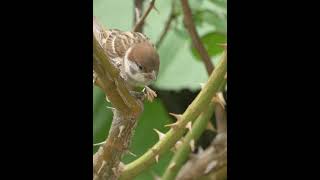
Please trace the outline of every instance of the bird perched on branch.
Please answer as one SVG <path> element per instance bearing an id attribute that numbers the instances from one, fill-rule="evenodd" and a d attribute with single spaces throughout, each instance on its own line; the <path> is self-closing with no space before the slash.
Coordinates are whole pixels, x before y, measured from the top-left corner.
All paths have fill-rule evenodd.
<path id="1" fill-rule="evenodd" d="M 115 66 L 119 68 L 121 77 L 123 78 L 131 90 L 132 89 L 138 87 L 144 87 L 144 91 L 147 98 L 151 101 L 157 96 L 155 92 L 147 86 L 156 80 L 159 70 L 160 60 L 159 55 L 155 47 L 148 37 L 142 33 L 136 32 L 126 32 L 115 29 L 105 30 L 107 37 L 101 40 L 102 45 L 106 51 L 107 55 Z"/>

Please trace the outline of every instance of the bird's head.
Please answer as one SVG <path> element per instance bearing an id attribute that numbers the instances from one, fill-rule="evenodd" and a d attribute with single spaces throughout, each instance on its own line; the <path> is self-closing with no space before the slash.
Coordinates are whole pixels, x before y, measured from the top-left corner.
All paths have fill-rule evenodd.
<path id="1" fill-rule="evenodd" d="M 129 79 L 129 81 L 132 81 L 132 84 L 139 86 L 146 86 L 150 84 L 154 81 L 156 80 L 158 74 L 159 68 L 160 63 L 159 56 L 155 48 L 148 42 L 142 42 L 134 45 L 130 48 L 128 50 L 124 58 L 124 70 L 126 74 Z"/>

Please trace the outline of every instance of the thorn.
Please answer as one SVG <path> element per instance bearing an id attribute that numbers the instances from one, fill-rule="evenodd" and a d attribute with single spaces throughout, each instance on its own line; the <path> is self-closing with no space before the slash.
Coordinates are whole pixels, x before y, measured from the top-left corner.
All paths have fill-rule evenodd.
<path id="1" fill-rule="evenodd" d="M 126 165 L 124 163 L 120 161 L 119 166 L 120 167 L 124 167 Z"/>
<path id="2" fill-rule="evenodd" d="M 153 8 L 159 15 L 159 12 L 155 5 L 155 0 L 150 0 L 149 2 L 149 6 L 152 6 L 152 10 Z"/>
<path id="3" fill-rule="evenodd" d="M 179 122 L 177 121 L 174 123 L 173 123 L 165 125 L 165 127 L 169 127 L 172 128 L 170 127 L 174 128 L 178 126 L 179 124 Z"/>
<path id="4" fill-rule="evenodd" d="M 93 83 L 94 85 L 97 79 L 97 75 L 93 70 Z"/>
<path id="5" fill-rule="evenodd" d="M 99 146 L 105 144 L 106 141 L 105 141 L 98 143 L 92 145 L 95 146 Z"/>
<path id="6" fill-rule="evenodd" d="M 199 146 L 197 155 L 198 154 L 199 155 L 203 153 L 204 151 L 202 147 L 200 146 Z"/>
<path id="7" fill-rule="evenodd" d="M 123 130 L 125 127 L 126 126 L 122 125 L 119 127 L 119 131 L 118 138 L 120 138 Z"/>
<path id="8" fill-rule="evenodd" d="M 204 172 L 204 174 L 208 174 L 217 164 L 217 161 L 213 161 L 209 163 L 206 168 Z"/>
<path id="9" fill-rule="evenodd" d="M 117 168 L 113 167 L 112 169 L 113 173 L 117 176 L 118 172 L 117 174 Z"/>
<path id="10" fill-rule="evenodd" d="M 153 148 L 151 149 L 154 154 L 157 154 L 159 151 L 159 149 L 155 148 Z"/>
<path id="11" fill-rule="evenodd" d="M 182 141 L 177 141 L 175 145 L 175 149 L 177 149 L 182 145 Z"/>
<path id="12" fill-rule="evenodd" d="M 227 43 L 217 43 L 217 45 L 225 49 L 226 47 L 227 49 Z"/>
<path id="13" fill-rule="evenodd" d="M 206 129 L 207 130 L 214 132 L 216 132 L 216 130 L 212 124 L 211 122 L 208 122 Z"/>
<path id="14" fill-rule="evenodd" d="M 195 149 L 195 141 L 196 140 L 192 139 L 189 144 L 191 148 L 192 153 Z"/>
<path id="15" fill-rule="evenodd" d="M 154 4 L 152 8 L 159 14 L 160 14 L 159 10 L 157 9 L 155 5 Z"/>
<path id="16" fill-rule="evenodd" d="M 107 162 L 103 160 L 102 164 L 99 169 L 97 173 L 98 175 L 102 169 L 106 163 Z"/>
<path id="17" fill-rule="evenodd" d="M 125 164 L 124 163 L 120 161 L 119 166 L 118 167 L 119 171 L 123 171 L 123 170 L 125 166 Z"/>
<path id="18" fill-rule="evenodd" d="M 180 123 L 179 119 L 180 120 L 182 116 L 181 114 L 169 113 L 169 114 L 177 119 L 178 120 L 174 123 L 165 125 L 165 127 L 170 127 L 174 128 L 178 126 Z"/>
<path id="19" fill-rule="evenodd" d="M 159 138 L 159 140 L 160 140 L 165 137 L 165 134 L 156 129 L 153 130 L 158 134 Z"/>
<path id="20" fill-rule="evenodd" d="M 152 171 L 151 171 L 153 178 L 153 180 L 161 180 L 160 176 L 157 175 L 157 174 Z"/>
<path id="21" fill-rule="evenodd" d="M 175 144 L 170 150 L 175 153 L 179 148 L 182 144 L 183 143 L 183 139 L 178 141 L 175 143 Z"/>
<path id="22" fill-rule="evenodd" d="M 205 83 L 200 83 L 201 90 L 202 89 L 203 89 L 205 85 Z"/>
<path id="23" fill-rule="evenodd" d="M 110 102 L 110 101 L 106 95 L 106 101 L 109 102 Z"/>
<path id="24" fill-rule="evenodd" d="M 159 155 L 158 153 L 155 157 L 156 163 L 158 163 L 159 159 Z"/>
<path id="25" fill-rule="evenodd" d="M 169 113 L 169 114 L 177 119 L 178 122 L 181 118 L 183 116 L 181 114 Z"/>
<path id="26" fill-rule="evenodd" d="M 129 154 L 135 157 L 136 157 L 138 156 L 130 151 L 128 151 Z"/>
<path id="27" fill-rule="evenodd" d="M 108 106 L 106 106 L 106 108 L 111 110 L 112 111 L 116 110 L 115 109 L 115 108 Z"/>
<path id="28" fill-rule="evenodd" d="M 188 128 L 190 132 L 192 127 L 192 122 L 190 121 L 189 121 L 186 126 L 187 130 Z"/>
<path id="29" fill-rule="evenodd" d="M 226 104 L 226 102 L 223 96 L 223 93 L 222 92 L 218 92 L 217 95 L 219 99 L 223 105 L 224 107 Z"/>
<path id="30" fill-rule="evenodd" d="M 226 102 L 225 101 L 223 97 L 223 96 L 222 92 L 218 92 L 215 97 L 213 97 L 212 101 L 218 104 L 224 109 L 225 109 Z"/>
<path id="31" fill-rule="evenodd" d="M 173 161 L 169 166 L 168 168 L 172 170 L 176 165 L 175 161 L 174 163 Z"/>
<path id="32" fill-rule="evenodd" d="M 153 9 L 159 14 L 160 14 L 159 10 L 155 7 L 157 6 L 153 6 Z"/>

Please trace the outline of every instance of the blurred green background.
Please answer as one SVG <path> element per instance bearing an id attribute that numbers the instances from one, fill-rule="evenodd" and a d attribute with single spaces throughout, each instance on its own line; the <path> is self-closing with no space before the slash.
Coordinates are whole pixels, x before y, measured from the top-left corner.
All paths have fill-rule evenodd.
<path id="1" fill-rule="evenodd" d="M 130 150 L 139 157 L 158 141 L 157 134 L 154 132 L 154 128 L 164 132 L 169 130 L 163 126 L 173 121 L 167 112 L 182 113 L 196 95 L 200 89 L 200 83 L 204 83 L 208 78 L 206 70 L 197 53 L 192 46 L 190 38 L 183 25 L 183 19 L 180 1 L 176 1 L 175 12 L 179 15 L 173 22 L 169 31 L 164 40 L 158 49 L 160 57 L 160 70 L 157 81 L 153 84 L 152 88 L 157 91 L 159 96 L 153 103 L 145 102 L 145 108 L 136 128 Z M 227 40 L 227 21 L 226 0 L 189 0 L 190 5 L 193 13 L 193 19 L 196 24 L 198 32 L 215 65 L 219 59 L 222 49 L 216 43 L 225 43 Z M 133 25 L 134 5 L 134 0 L 93 0 L 94 16 L 107 28 L 116 28 L 125 31 L 130 31 Z M 112 112 L 105 106 L 111 106 L 105 99 L 103 92 L 98 87 L 93 87 L 93 143 L 99 143 L 106 139 L 111 124 L 112 116 Z M 155 4 L 160 13 L 152 10 L 147 18 L 143 31 L 155 43 L 159 38 L 171 10 L 171 0 L 156 0 Z M 172 155 L 171 152 L 160 157 L 159 163 L 153 166 L 142 174 L 135 178 L 135 180 L 148 180 L 153 179 L 152 173 L 161 175 L 169 162 Z M 130 162 L 137 158 L 127 154 L 124 158 L 125 164 Z M 149 1 L 145 0 L 144 5 L 144 11 L 147 7 Z M 94 147 L 94 154 L 98 148 Z"/>

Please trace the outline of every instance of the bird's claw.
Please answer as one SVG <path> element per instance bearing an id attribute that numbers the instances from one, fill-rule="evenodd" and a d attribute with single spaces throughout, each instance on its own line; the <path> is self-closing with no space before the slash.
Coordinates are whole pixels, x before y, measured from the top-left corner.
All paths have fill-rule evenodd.
<path id="1" fill-rule="evenodd" d="M 148 101 L 152 102 L 157 96 L 156 92 L 152 90 L 152 89 L 147 86 L 145 86 L 145 88 L 141 91 L 143 92 L 131 91 L 130 90 L 130 94 L 134 97 L 142 101 L 144 101 L 144 100 L 146 97 Z"/>
<path id="2" fill-rule="evenodd" d="M 152 90 L 152 89 L 147 86 L 145 86 L 144 90 L 143 88 L 144 95 L 148 100 L 148 101 L 152 102 L 157 96 L 156 92 Z"/>
<path id="3" fill-rule="evenodd" d="M 138 99 L 142 101 L 144 100 L 145 96 L 145 94 L 143 92 L 131 91 L 130 90 L 130 94 L 137 99 Z"/>

